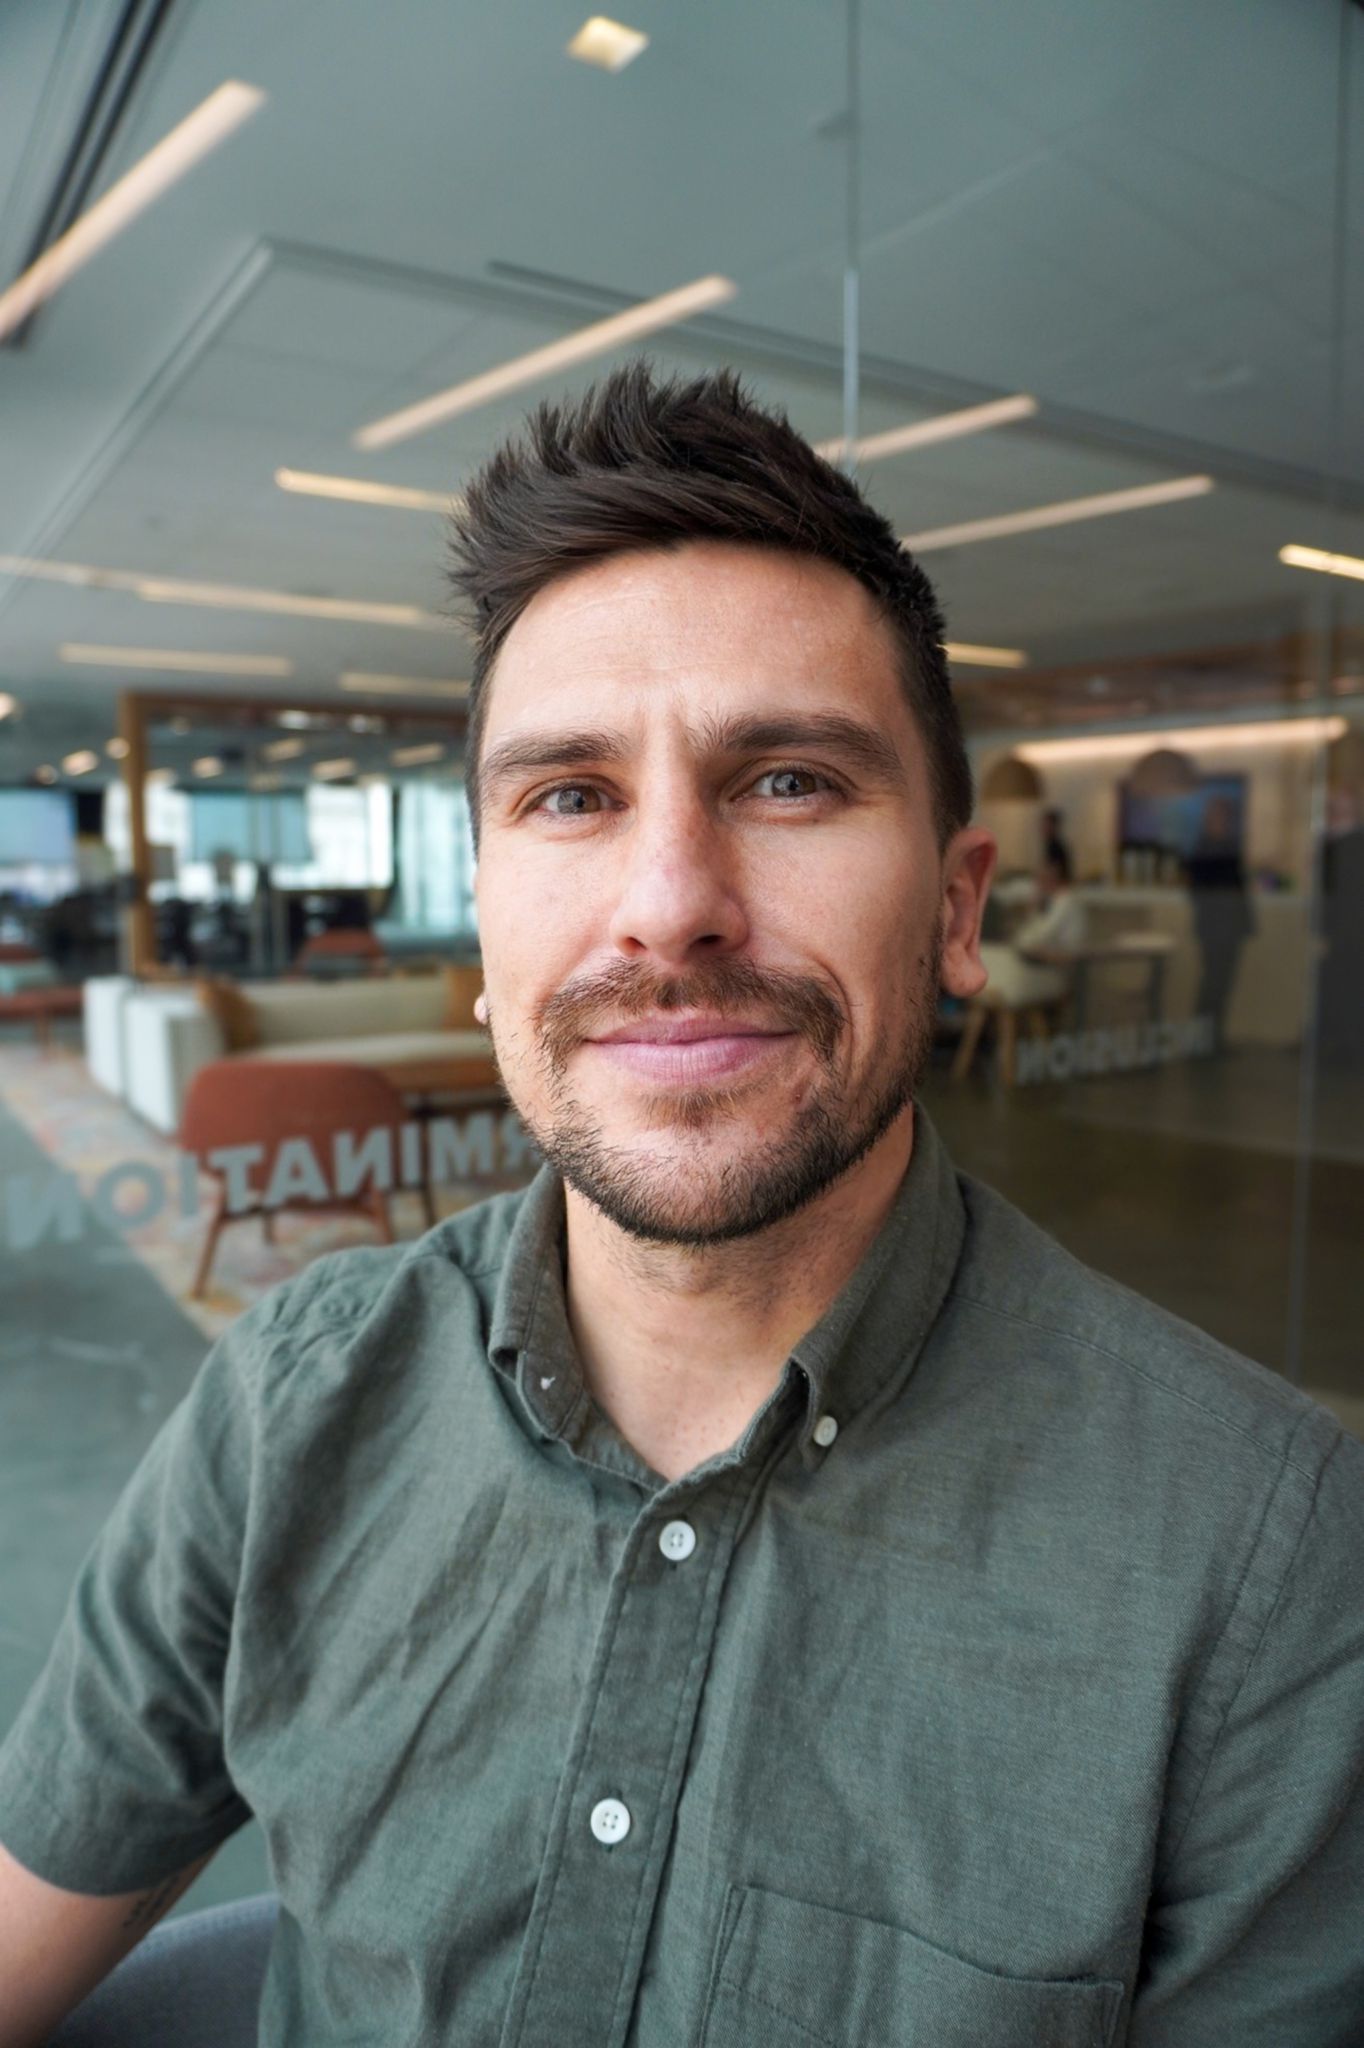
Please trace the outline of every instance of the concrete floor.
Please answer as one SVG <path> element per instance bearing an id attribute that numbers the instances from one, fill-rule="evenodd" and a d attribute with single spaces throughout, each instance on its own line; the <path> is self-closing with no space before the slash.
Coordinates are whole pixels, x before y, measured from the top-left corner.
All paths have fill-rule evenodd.
<path id="1" fill-rule="evenodd" d="M 1054 1087 L 1001 1090 L 988 1067 L 957 1087 L 935 1066 L 923 1096 L 960 1167 L 999 1188 L 1082 1257 L 1266 1364 L 1289 1372 L 1364 1437 L 1364 1346 L 1360 1345 L 1360 1248 L 1364 1241 L 1364 1086 L 1359 1076 L 1323 1089 L 1317 1121 L 1323 1144 L 1310 1178 L 1310 1240 L 1297 1345 L 1290 1334 L 1291 1228 L 1298 1166 L 1292 1147 L 1300 1109 L 1296 1060 L 1248 1053 L 1219 1062 Z M 193 1375 L 205 1343 L 182 1310 L 111 1232 L 96 1229 L 79 1250 L 56 1245 L 18 1255 L 0 1248 L 0 1298 L 5 1302 L 0 1374 L 0 1726 L 5 1728 L 42 1662 L 75 1569 L 129 1472 Z M 226 1845 L 176 1909 L 183 1912 L 268 1887 L 261 1837 L 251 1826 Z M 0 1117 L 0 1179 L 34 1170 L 43 1157 L 12 1117 Z"/>

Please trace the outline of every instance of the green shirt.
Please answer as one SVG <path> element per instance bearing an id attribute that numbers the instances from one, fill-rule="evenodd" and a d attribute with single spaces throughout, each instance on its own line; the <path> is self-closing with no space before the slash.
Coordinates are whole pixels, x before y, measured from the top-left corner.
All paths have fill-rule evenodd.
<path id="1" fill-rule="evenodd" d="M 1364 1447 L 1290 1385 L 1076 1262 L 995 1193 L 956 1173 L 920 1109 L 912 1162 L 876 1242 L 735 1447 L 667 1485 L 632 1452 L 585 1393 L 563 1305 L 563 1186 L 552 1173 L 455 1217 L 414 1245 L 324 1258 L 233 1326 L 149 1451 L 82 1570 L 51 1659 L 0 1754 L 0 1841 L 55 1884 L 101 1893 L 151 1885 L 258 1817 L 282 1903 L 260 2021 L 271 2048 L 615 2048 L 1359 2048 L 1364 2019 Z"/>

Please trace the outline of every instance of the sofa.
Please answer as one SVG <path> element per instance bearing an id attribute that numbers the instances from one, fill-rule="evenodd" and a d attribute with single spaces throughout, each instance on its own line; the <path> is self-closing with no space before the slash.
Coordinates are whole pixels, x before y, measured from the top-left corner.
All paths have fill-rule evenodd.
<path id="1" fill-rule="evenodd" d="M 131 1110 L 160 1132 L 177 1133 L 190 1078 L 207 1062 L 235 1057 L 351 1062 L 379 1068 L 400 1087 L 435 1089 L 441 1072 L 455 1076 L 450 1086 L 496 1088 L 490 1038 L 474 1023 L 471 1007 L 481 979 L 476 969 L 447 969 L 439 973 L 332 982 L 289 980 L 256 983 L 155 986 L 86 984 L 87 1056 L 94 1079 L 121 1095 Z"/>

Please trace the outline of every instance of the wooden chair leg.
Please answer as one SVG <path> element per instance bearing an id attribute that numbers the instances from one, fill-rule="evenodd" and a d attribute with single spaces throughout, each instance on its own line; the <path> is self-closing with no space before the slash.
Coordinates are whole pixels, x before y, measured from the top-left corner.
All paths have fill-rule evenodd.
<path id="1" fill-rule="evenodd" d="M 951 1069 L 950 1077 L 954 1082 L 963 1079 L 970 1070 L 989 1011 L 985 1004 L 973 1001 L 968 1008 L 966 1021 L 957 1053 Z"/>
<path id="2" fill-rule="evenodd" d="M 226 1209 L 226 1188 L 219 1184 L 209 1218 L 190 1290 L 190 1298 L 196 1300 L 203 1299 L 216 1250 L 217 1242 L 227 1220 Z"/>
<path id="3" fill-rule="evenodd" d="M 1013 1087 L 1016 1075 L 1017 1012 L 1007 1007 L 1000 1010 L 998 1025 L 999 1058 L 1001 1075 L 1006 1085 Z"/>
<path id="4" fill-rule="evenodd" d="M 275 1219 L 274 1212 L 264 1208 L 261 1212 L 262 1234 L 264 1241 L 268 1244 L 273 1244 L 275 1240 L 275 1231 L 274 1227 Z"/>
<path id="5" fill-rule="evenodd" d="M 427 1180 L 421 1184 L 420 1193 L 426 1225 L 428 1229 L 434 1228 L 438 1219 L 435 1205 L 434 1192 L 431 1182 Z"/>
<path id="6" fill-rule="evenodd" d="M 389 1246 L 395 1241 L 387 1195 L 382 1190 L 374 1189 L 369 1196 L 367 1207 L 379 1233 L 381 1242 Z"/>

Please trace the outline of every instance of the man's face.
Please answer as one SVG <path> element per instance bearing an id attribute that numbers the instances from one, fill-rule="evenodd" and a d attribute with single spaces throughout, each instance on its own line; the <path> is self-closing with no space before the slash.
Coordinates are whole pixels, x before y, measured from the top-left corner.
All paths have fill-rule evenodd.
<path id="1" fill-rule="evenodd" d="M 982 832 L 960 833 L 943 860 L 937 849 L 923 745 L 900 688 L 893 637 L 861 585 L 833 566 L 756 548 L 701 543 L 608 558 L 540 591 L 509 633 L 496 663 L 483 738 L 480 860 L 476 888 L 491 1031 L 507 1091 L 542 1149 L 568 1182 L 628 1233 L 657 1242 L 700 1244 L 748 1235 L 803 1207 L 865 1154 L 905 1112 L 927 1055 L 940 979 L 961 995 L 984 984 L 974 946 L 994 845 Z"/>

